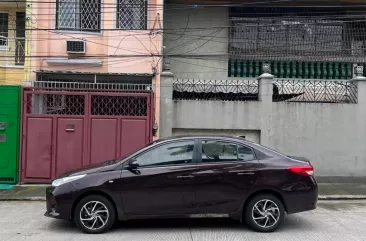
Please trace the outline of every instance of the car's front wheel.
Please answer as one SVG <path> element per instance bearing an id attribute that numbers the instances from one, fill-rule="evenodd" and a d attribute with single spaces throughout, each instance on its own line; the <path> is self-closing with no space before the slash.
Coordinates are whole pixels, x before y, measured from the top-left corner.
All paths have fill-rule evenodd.
<path id="1" fill-rule="evenodd" d="M 83 232 L 88 233 L 96 234 L 105 232 L 111 228 L 115 221 L 115 212 L 114 207 L 110 201 L 106 198 L 102 196 L 98 195 L 91 195 L 87 196 L 80 200 L 76 206 L 74 213 L 74 220 L 78 228 L 82 230 Z"/>
<path id="2" fill-rule="evenodd" d="M 261 194 L 252 198 L 248 203 L 245 208 L 245 212 L 244 213 L 246 222 L 249 227 L 257 231 L 262 232 L 271 232 L 275 230 L 283 223 L 285 212 L 283 204 L 278 198 L 273 195 L 269 194 Z"/>

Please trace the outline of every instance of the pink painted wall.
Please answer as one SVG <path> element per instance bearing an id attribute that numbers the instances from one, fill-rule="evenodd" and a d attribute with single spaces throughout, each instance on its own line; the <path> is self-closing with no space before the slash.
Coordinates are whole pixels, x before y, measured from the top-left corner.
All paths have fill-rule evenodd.
<path id="1" fill-rule="evenodd" d="M 30 31 L 30 52 L 32 56 L 43 56 L 31 58 L 30 68 L 31 72 L 30 76 L 30 80 L 35 80 L 36 76 L 35 72 L 41 70 L 86 72 L 103 73 L 152 73 L 152 66 L 156 66 L 158 73 L 154 78 L 152 83 L 156 85 L 156 90 L 155 117 L 158 122 L 160 92 L 159 88 L 160 80 L 160 57 L 151 57 L 150 54 L 160 54 L 162 45 L 162 35 L 150 35 L 151 31 L 154 27 L 159 29 L 162 24 L 163 0 L 149 0 L 148 4 L 153 7 L 148 9 L 148 30 L 137 30 L 129 31 L 116 29 L 116 0 L 102 0 L 102 18 L 101 25 L 102 31 L 99 33 L 92 33 L 65 31 L 55 30 L 55 16 L 56 8 L 55 1 L 43 0 L 38 0 L 31 3 L 32 14 L 31 16 L 32 28 L 37 30 Z M 101 56 L 92 59 L 104 61 L 101 66 L 58 64 L 48 64 L 45 59 L 58 57 L 67 58 L 71 56 L 66 53 L 66 41 L 72 39 L 82 39 L 86 40 L 86 52 L 85 56 Z M 158 20 L 158 15 L 160 15 L 160 26 Z M 113 31 L 108 31 L 108 29 L 113 29 Z"/>

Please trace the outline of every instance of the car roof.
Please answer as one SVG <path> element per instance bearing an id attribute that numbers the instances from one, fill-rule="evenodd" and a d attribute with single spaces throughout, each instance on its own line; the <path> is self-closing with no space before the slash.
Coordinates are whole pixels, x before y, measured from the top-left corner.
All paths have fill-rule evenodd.
<path id="1" fill-rule="evenodd" d="M 250 147 L 256 151 L 258 151 L 267 156 L 276 156 L 287 157 L 283 154 L 278 152 L 258 144 L 252 142 L 247 140 L 242 137 L 226 135 L 182 135 L 178 136 L 172 136 L 167 138 L 163 138 L 156 141 L 153 143 L 160 143 L 177 140 L 199 139 L 205 138 L 210 139 L 216 139 L 229 141 L 233 141 L 240 142 L 243 144 L 245 144 Z"/>
<path id="2" fill-rule="evenodd" d="M 242 137 L 239 137 L 227 135 L 180 135 L 178 136 L 173 136 L 157 140 L 157 142 L 162 142 L 174 140 L 191 139 L 199 139 L 203 138 L 216 139 L 229 140 L 233 140 L 242 142 L 251 143 L 251 142 L 247 140 Z"/>
<path id="3" fill-rule="evenodd" d="M 258 151 L 267 156 L 271 156 L 276 155 L 284 156 L 284 155 L 268 148 L 264 147 L 260 145 L 247 140 L 242 137 L 233 136 L 227 135 L 182 135 L 180 136 L 173 136 L 156 140 L 151 144 L 161 144 L 166 142 L 180 140 L 201 139 L 212 139 L 228 141 L 232 141 L 241 143 L 246 145 L 258 152 Z"/>

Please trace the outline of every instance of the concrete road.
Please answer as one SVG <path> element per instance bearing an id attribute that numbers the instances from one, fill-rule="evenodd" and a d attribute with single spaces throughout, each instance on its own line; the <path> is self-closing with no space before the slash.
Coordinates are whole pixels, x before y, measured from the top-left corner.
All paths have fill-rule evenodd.
<path id="1" fill-rule="evenodd" d="M 123 222 L 106 234 L 98 235 L 87 235 L 82 233 L 68 221 L 56 220 L 44 217 L 45 203 L 41 202 L 0 202 L 0 241 L 16 241 L 25 240 L 29 241 L 58 240 L 73 240 L 78 241 L 91 240 L 141 241 L 145 240 L 152 241 L 240 241 L 249 240 L 253 241 L 272 240 L 290 241 L 303 240 L 309 241 L 314 240 L 340 240 L 345 241 L 366 240 L 366 201 L 325 201 L 319 203 L 317 210 L 287 216 L 283 227 L 274 233 L 256 233 L 236 221 L 225 219 L 196 219 L 174 220 L 144 220 Z"/>

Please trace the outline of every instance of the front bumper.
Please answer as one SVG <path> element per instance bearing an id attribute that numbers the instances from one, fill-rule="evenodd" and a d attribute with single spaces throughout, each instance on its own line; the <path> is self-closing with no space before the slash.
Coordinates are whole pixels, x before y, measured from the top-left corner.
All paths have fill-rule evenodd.
<path id="1" fill-rule="evenodd" d="M 47 210 L 44 215 L 44 216 L 49 217 L 58 218 L 56 217 L 60 216 L 60 214 L 56 212 L 57 211 L 53 208 L 51 208 L 51 211 L 49 211 Z"/>
<path id="2" fill-rule="evenodd" d="M 46 189 L 46 211 L 44 215 L 44 216 L 49 217 L 60 219 L 71 219 L 72 207 L 73 207 L 75 192 L 75 188 L 70 184 L 63 184 L 62 186 L 56 187 L 51 186 Z"/>

